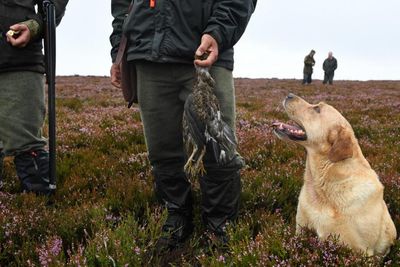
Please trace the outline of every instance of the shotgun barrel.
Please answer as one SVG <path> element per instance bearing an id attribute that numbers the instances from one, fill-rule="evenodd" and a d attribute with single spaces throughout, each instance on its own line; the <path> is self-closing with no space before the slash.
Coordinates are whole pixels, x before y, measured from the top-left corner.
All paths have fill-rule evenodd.
<path id="1" fill-rule="evenodd" d="M 50 182 L 49 185 L 50 189 L 54 191 L 56 188 L 56 116 L 55 89 L 56 55 L 56 23 L 55 8 L 54 3 L 50 0 L 43 0 L 43 10 L 44 12 L 45 26 L 44 45 L 45 49 L 46 71 L 46 78 L 48 86 L 48 101 L 49 143 L 49 178 Z"/>

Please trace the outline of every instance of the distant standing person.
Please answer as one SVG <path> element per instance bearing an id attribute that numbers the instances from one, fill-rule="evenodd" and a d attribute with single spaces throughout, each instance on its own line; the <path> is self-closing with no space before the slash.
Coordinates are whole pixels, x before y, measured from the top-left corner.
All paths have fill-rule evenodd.
<path id="1" fill-rule="evenodd" d="M 303 84 L 310 84 L 312 81 L 313 66 L 315 65 L 314 54 L 315 56 L 315 52 L 314 50 L 310 50 L 312 51 L 306 56 L 304 60 L 303 79 Z"/>
<path id="2" fill-rule="evenodd" d="M 337 68 L 337 61 L 335 57 L 333 57 L 333 53 L 331 52 L 328 53 L 328 58 L 326 59 L 325 60 L 323 64 L 323 69 L 325 73 L 324 75 L 324 79 L 323 84 L 326 84 L 328 81 L 330 85 L 331 83 L 332 85 L 333 81 L 334 73 Z"/>

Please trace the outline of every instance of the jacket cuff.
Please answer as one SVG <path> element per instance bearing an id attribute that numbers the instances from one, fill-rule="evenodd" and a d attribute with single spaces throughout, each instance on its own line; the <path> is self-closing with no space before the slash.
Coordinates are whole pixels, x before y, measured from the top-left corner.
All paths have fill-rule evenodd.
<path id="1" fill-rule="evenodd" d="M 29 19 L 29 20 L 22 22 L 19 24 L 23 24 L 27 26 L 30 32 L 31 37 L 30 41 L 31 41 L 35 40 L 41 36 L 41 34 L 42 30 L 40 25 L 37 21 L 33 19 Z"/>
<path id="2" fill-rule="evenodd" d="M 218 44 L 218 50 L 221 51 L 223 50 L 223 42 L 222 37 L 218 30 L 214 27 L 210 28 L 212 29 L 207 29 L 202 33 L 204 34 L 208 34 L 214 38 Z"/>

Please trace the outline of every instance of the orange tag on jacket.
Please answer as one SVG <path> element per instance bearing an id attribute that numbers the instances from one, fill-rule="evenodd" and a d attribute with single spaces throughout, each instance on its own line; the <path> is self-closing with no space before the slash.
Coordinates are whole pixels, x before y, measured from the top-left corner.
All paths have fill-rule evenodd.
<path id="1" fill-rule="evenodd" d="M 154 8 L 156 4 L 156 0 L 150 0 L 150 8 Z"/>

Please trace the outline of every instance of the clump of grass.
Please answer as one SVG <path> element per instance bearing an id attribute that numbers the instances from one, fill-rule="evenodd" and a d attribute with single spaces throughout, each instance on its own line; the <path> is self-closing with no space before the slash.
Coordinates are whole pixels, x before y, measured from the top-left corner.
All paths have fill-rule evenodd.
<path id="1" fill-rule="evenodd" d="M 58 98 L 56 104 L 68 108 L 76 112 L 80 112 L 82 110 L 83 106 L 83 102 L 81 99 L 77 98 Z"/>

